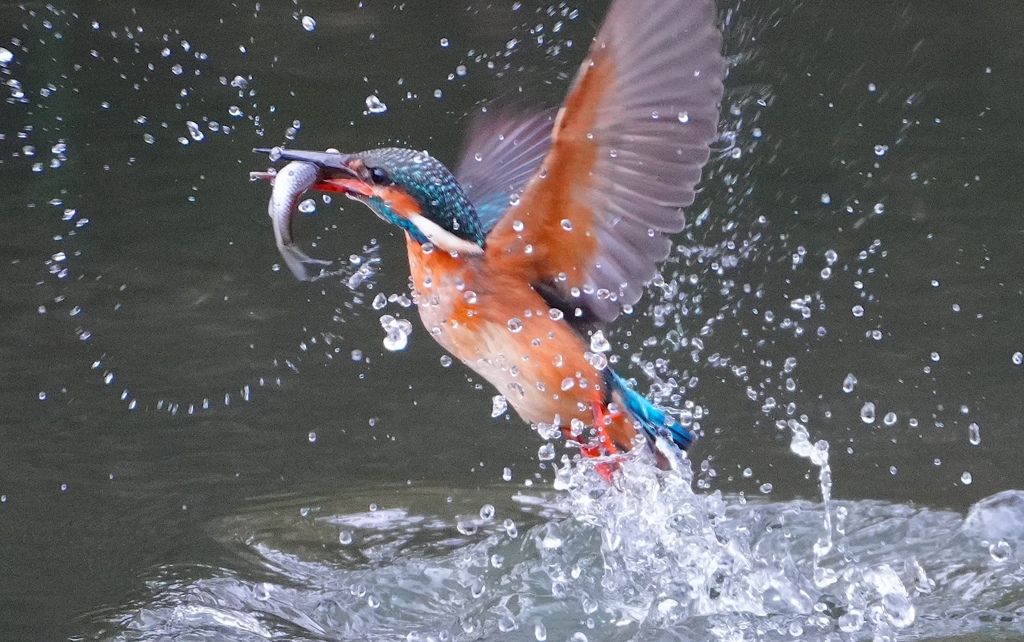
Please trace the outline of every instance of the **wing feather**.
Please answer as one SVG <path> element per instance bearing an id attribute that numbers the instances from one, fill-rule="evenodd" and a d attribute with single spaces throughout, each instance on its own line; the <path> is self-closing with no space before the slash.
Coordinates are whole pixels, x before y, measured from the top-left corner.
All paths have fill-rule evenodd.
<path id="1" fill-rule="evenodd" d="M 615 0 L 557 117 L 547 144 L 549 149 L 515 205 L 509 207 L 488 236 L 488 244 L 496 245 L 508 268 L 521 271 L 535 283 L 553 283 L 569 299 L 580 299 L 588 314 L 603 322 L 613 320 L 623 305 L 633 305 L 656 272 L 656 263 L 667 257 L 672 243 L 666 235 L 680 231 L 685 223 L 682 208 L 692 204 L 709 149 L 717 133 L 718 113 L 726 70 L 713 0 Z"/>
<path id="2" fill-rule="evenodd" d="M 554 120 L 555 110 L 523 112 L 488 110 L 474 116 L 466 148 L 455 175 L 470 201 L 478 211 L 483 231 L 487 233 L 509 206 L 511 200 L 517 198 L 539 167 L 550 147 L 551 128 Z"/>

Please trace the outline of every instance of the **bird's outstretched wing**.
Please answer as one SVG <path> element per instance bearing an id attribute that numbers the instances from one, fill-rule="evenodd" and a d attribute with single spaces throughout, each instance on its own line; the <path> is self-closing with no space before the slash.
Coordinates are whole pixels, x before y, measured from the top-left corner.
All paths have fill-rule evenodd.
<path id="1" fill-rule="evenodd" d="M 710 144 L 716 138 L 720 102 L 726 70 L 713 0 L 615 0 L 554 122 L 549 151 L 516 204 L 508 208 L 487 237 L 489 252 L 496 251 L 509 269 L 526 275 L 549 300 L 556 294 L 565 308 L 579 308 L 590 321 L 612 321 L 624 305 L 633 305 L 656 273 L 655 264 L 667 257 L 672 244 L 667 236 L 684 228 L 683 207 L 692 204 Z"/>
<path id="2" fill-rule="evenodd" d="M 518 199 L 530 179 L 536 172 L 550 148 L 551 132 L 556 110 L 519 111 L 508 109 L 491 109 L 473 116 L 464 154 L 454 174 L 479 215 L 484 233 L 489 232 L 511 203 Z"/>

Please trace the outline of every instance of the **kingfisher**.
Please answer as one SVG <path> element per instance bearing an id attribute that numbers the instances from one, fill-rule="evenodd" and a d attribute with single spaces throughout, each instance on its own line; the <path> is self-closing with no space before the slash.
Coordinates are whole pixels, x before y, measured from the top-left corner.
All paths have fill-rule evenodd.
<path id="1" fill-rule="evenodd" d="M 473 122 L 463 156 L 454 172 L 426 152 L 392 147 L 353 153 L 301 151 L 288 149 L 254 150 L 289 163 L 278 172 L 253 172 L 253 177 L 274 181 L 270 210 L 283 259 L 299 279 L 309 279 L 305 265 L 316 262 L 296 247 L 291 239 L 291 216 L 302 193 L 309 189 L 340 193 L 361 203 L 405 234 L 414 300 L 425 329 L 442 347 L 493 385 L 527 423 L 556 427 L 588 457 L 612 455 L 646 442 L 664 463 L 664 446 L 686 449 L 696 437 L 669 412 L 652 404 L 612 370 L 605 355 L 604 328 L 636 303 L 672 248 L 671 235 L 684 229 L 684 208 L 692 204 L 717 131 L 726 66 L 714 0 L 614 0 L 560 109 L 488 110 Z"/>

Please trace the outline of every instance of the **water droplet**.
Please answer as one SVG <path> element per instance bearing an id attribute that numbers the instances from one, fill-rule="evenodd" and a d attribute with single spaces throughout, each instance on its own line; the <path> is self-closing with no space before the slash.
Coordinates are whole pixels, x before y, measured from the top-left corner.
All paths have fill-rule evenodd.
<path id="1" fill-rule="evenodd" d="M 561 226 L 564 230 L 569 231 L 573 230 L 573 225 L 571 221 L 568 219 L 562 219 L 561 222 Z"/>
<path id="2" fill-rule="evenodd" d="M 189 131 L 189 135 L 193 140 L 198 142 L 204 140 L 204 135 L 199 125 L 195 122 L 190 120 L 186 122 L 187 127 Z"/>
<path id="3" fill-rule="evenodd" d="M 612 348 L 601 330 L 596 330 L 591 337 L 590 346 L 592 352 L 607 352 Z"/>
<path id="4" fill-rule="evenodd" d="M 768 494 L 772 492 L 773 488 L 772 484 L 767 482 L 762 484 L 759 488 L 760 492 L 764 494 Z"/>
<path id="5" fill-rule="evenodd" d="M 242 110 L 237 106 L 232 105 L 228 109 L 228 114 L 233 117 L 241 117 L 243 114 Z"/>
<path id="6" fill-rule="evenodd" d="M 820 200 L 822 204 L 827 205 L 831 203 L 831 197 L 828 193 L 825 193 L 821 194 Z"/>
<path id="7" fill-rule="evenodd" d="M 172 66 L 171 70 L 174 75 L 180 75 L 183 73 L 183 69 L 181 65 L 180 64 L 176 64 Z"/>
<path id="8" fill-rule="evenodd" d="M 342 530 L 339 535 L 339 543 L 346 546 L 351 544 L 353 540 L 353 536 L 351 532 L 347 530 Z"/>
<path id="9" fill-rule="evenodd" d="M 358 362 L 362 360 L 363 356 L 363 352 L 358 349 L 353 349 L 351 353 L 351 358 L 354 362 Z"/>
<path id="10" fill-rule="evenodd" d="M 1005 540 L 999 540 L 989 546 L 989 551 L 992 558 L 998 562 L 1004 562 L 1012 554 L 1012 549 L 1009 543 Z"/>
<path id="11" fill-rule="evenodd" d="M 316 204 L 315 200 L 311 198 L 307 198 L 299 204 L 297 209 L 301 212 L 305 214 L 311 214 L 315 213 L 316 209 Z"/>
<path id="12" fill-rule="evenodd" d="M 310 431 L 308 435 L 308 441 L 311 443 L 315 443 L 317 440 L 317 433 L 314 431 Z"/>
<path id="13" fill-rule="evenodd" d="M 875 155 L 880 157 L 885 155 L 888 150 L 888 146 L 880 144 L 879 145 L 875 145 L 874 150 Z"/>
<path id="14" fill-rule="evenodd" d="M 567 391 L 574 387 L 575 383 L 574 379 L 571 377 L 566 377 L 562 382 L 560 387 L 562 391 Z"/>
<path id="15" fill-rule="evenodd" d="M 845 633 L 855 633 L 864 627 L 864 615 L 859 611 L 855 609 L 851 609 L 849 613 L 846 613 L 840 616 L 837 622 L 839 625 L 839 630 Z"/>
<path id="16" fill-rule="evenodd" d="M 554 459 L 555 455 L 555 449 L 552 443 L 549 442 L 542 445 L 538 450 L 538 458 L 542 461 L 549 461 Z"/>
<path id="17" fill-rule="evenodd" d="M 480 518 L 484 520 L 491 520 L 495 518 L 496 510 L 494 506 L 490 504 L 486 504 L 481 507 L 479 512 Z"/>
<path id="18" fill-rule="evenodd" d="M 586 360 L 597 370 L 602 370 L 606 368 L 608 363 L 608 357 L 602 353 L 586 352 L 584 355 Z"/>
<path id="19" fill-rule="evenodd" d="M 863 306 L 859 305 L 853 306 L 852 310 L 853 316 L 859 318 L 863 316 L 864 310 Z"/>
<path id="20" fill-rule="evenodd" d="M 1024 364 L 1024 353 L 1017 351 L 1012 355 L 1011 360 L 1014 365 L 1020 365 Z"/>
<path id="21" fill-rule="evenodd" d="M 517 629 L 517 625 L 513 617 L 509 614 L 505 614 L 499 619 L 498 626 L 499 629 L 502 633 L 506 633 Z"/>
<path id="22" fill-rule="evenodd" d="M 940 356 L 938 352 L 932 352 L 930 356 L 931 360 L 934 362 L 936 362 L 940 361 Z"/>
<path id="23" fill-rule="evenodd" d="M 384 347 L 390 351 L 400 351 L 405 349 L 408 343 L 408 336 L 399 326 L 393 326 L 388 331 L 383 341 Z"/>
<path id="24" fill-rule="evenodd" d="M 875 420 L 875 405 L 871 402 L 867 402 L 861 407 L 860 416 L 863 422 L 867 424 L 872 424 Z"/>
<path id="25" fill-rule="evenodd" d="M 279 160 L 283 154 L 283 149 L 278 146 L 274 146 L 269 152 L 268 157 L 271 162 L 275 162 Z"/>
<path id="26" fill-rule="evenodd" d="M 893 426 L 897 421 L 897 415 L 893 412 L 888 412 L 883 419 L 883 423 L 887 426 Z"/>
<path id="27" fill-rule="evenodd" d="M 373 309 L 378 310 L 382 309 L 386 306 L 388 301 L 387 296 L 382 293 L 378 293 L 375 297 L 372 302 Z"/>
<path id="28" fill-rule="evenodd" d="M 517 316 L 508 320 L 507 325 L 509 331 L 513 333 L 517 333 L 521 331 L 523 327 L 523 323 Z"/>
<path id="29" fill-rule="evenodd" d="M 5 48 L 0 47 L 0 65 L 6 66 L 13 61 L 14 55 L 11 51 Z"/>
<path id="30" fill-rule="evenodd" d="M 688 123 L 689 121 L 689 115 L 687 111 L 682 111 L 684 112 L 679 112 L 678 117 L 679 122 L 684 123 Z"/>
<path id="31" fill-rule="evenodd" d="M 857 377 L 853 373 L 849 373 L 844 380 L 842 386 L 843 392 L 847 393 L 851 393 L 854 389 L 858 381 Z"/>
<path id="32" fill-rule="evenodd" d="M 388 108 L 374 93 L 366 97 L 365 102 L 367 108 L 367 112 L 371 114 L 378 114 L 386 112 Z"/>
<path id="33" fill-rule="evenodd" d="M 503 481 L 508 482 L 513 479 L 513 473 L 511 469 L 506 466 L 503 470 L 502 477 Z"/>
<path id="34" fill-rule="evenodd" d="M 973 478 L 972 474 L 968 471 L 964 471 L 960 478 L 961 482 L 965 485 L 969 485 L 973 482 Z"/>
<path id="35" fill-rule="evenodd" d="M 538 642 L 545 642 L 547 639 L 547 634 L 545 624 L 538 622 L 535 626 L 534 630 L 534 634 L 535 638 Z"/>
<path id="36" fill-rule="evenodd" d="M 440 362 L 442 366 L 446 368 L 451 366 L 453 362 L 452 358 L 448 355 L 442 355 L 440 358 Z"/>
<path id="37" fill-rule="evenodd" d="M 524 228 L 524 223 L 520 220 L 514 220 L 512 224 L 512 229 L 516 232 L 522 232 Z"/>
<path id="38" fill-rule="evenodd" d="M 456 527 L 459 532 L 464 535 L 469 536 L 476 534 L 478 527 L 475 523 L 467 520 L 460 520 L 456 522 Z"/>
<path id="39" fill-rule="evenodd" d="M 464 65 L 458 65 L 456 68 L 456 74 L 461 77 L 461 76 L 465 76 L 467 73 L 467 67 Z"/>
<path id="40" fill-rule="evenodd" d="M 445 38 L 441 38 L 440 40 L 440 44 L 442 48 L 446 48 L 449 47 L 450 43 L 449 39 Z"/>
<path id="41" fill-rule="evenodd" d="M 307 16 L 302 17 L 301 23 L 303 28 L 308 32 L 312 32 L 316 28 L 317 24 L 315 19 L 311 16 Z"/>
<path id="42" fill-rule="evenodd" d="M 492 399 L 492 411 L 491 416 L 494 418 L 501 416 L 507 411 L 507 401 L 505 397 L 499 394 L 494 396 Z"/>
<path id="43" fill-rule="evenodd" d="M 564 313 L 560 310 L 556 308 L 550 308 L 549 311 L 549 316 L 553 321 L 558 321 L 564 318 Z"/>
<path id="44" fill-rule="evenodd" d="M 464 298 L 467 303 L 471 304 L 475 304 L 477 301 L 477 294 L 473 291 L 469 290 L 464 293 Z"/>
<path id="45" fill-rule="evenodd" d="M 978 424 L 973 422 L 968 426 L 969 440 L 969 444 L 976 446 L 980 445 L 981 441 L 980 428 Z"/>

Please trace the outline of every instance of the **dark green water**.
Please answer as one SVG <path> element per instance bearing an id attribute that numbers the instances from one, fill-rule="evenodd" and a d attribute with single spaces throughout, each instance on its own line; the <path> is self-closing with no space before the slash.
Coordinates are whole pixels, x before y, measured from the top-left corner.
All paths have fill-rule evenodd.
<path id="1" fill-rule="evenodd" d="M 604 12 L 605 2 L 550 5 L 533 2 L 306 2 L 228 2 L 0 4 L 0 45 L 14 56 L 0 71 L 1 334 L 0 356 L 0 638 L 32 640 L 113 635 L 107 622 L 148 603 L 156 592 L 224 567 L 257 576 L 263 568 L 225 545 L 216 524 L 283 505 L 277 538 L 303 530 L 297 507 L 323 503 L 363 512 L 369 502 L 444 513 L 447 501 L 504 505 L 525 480 L 548 489 L 552 470 L 538 468 L 539 437 L 514 417 L 490 418 L 492 391 L 459 365 L 442 366 L 442 352 L 400 302 L 375 311 L 373 297 L 407 292 L 404 241 L 365 210 L 319 202 L 316 216 L 300 219 L 298 237 L 314 256 L 336 258 L 344 273 L 310 285 L 281 272 L 265 207 L 269 189 L 246 178 L 265 163 L 250 148 L 278 145 L 355 150 L 400 142 L 455 164 L 468 111 L 490 98 L 558 103 Z M 631 357 L 685 384 L 685 397 L 703 410 L 703 436 L 692 454 L 698 485 L 720 491 L 775 500 L 820 499 L 816 468 L 790 451 L 789 418 L 830 443 L 835 497 L 854 502 L 872 499 L 960 512 L 997 491 L 1024 487 L 1024 365 L 1024 229 L 1021 151 L 1024 147 L 1024 10 L 1017 2 L 745 2 L 720 5 L 732 67 L 723 112 L 723 136 L 665 279 L 613 335 L 625 372 L 646 381 Z M 415 321 L 416 327 L 404 352 L 387 352 L 378 318 L 383 312 Z M 373 266 L 373 276 L 353 289 L 346 281 L 358 268 L 350 256 Z M 364 114 L 370 94 L 388 105 L 384 113 Z M 313 31 L 302 28 L 300 15 L 316 17 Z M 969 441 L 971 423 L 978 424 L 980 445 Z M 852 393 L 842 389 L 849 373 L 858 379 Z M 874 404 L 875 420 L 861 419 L 867 403 Z"/>

